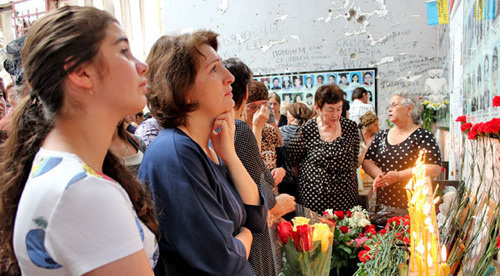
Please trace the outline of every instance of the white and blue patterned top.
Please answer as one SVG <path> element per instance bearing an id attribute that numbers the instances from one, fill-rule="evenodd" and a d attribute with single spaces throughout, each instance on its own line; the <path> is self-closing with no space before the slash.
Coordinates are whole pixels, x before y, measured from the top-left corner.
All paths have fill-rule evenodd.
<path id="1" fill-rule="evenodd" d="M 154 235 L 139 219 L 125 190 L 116 182 L 110 178 L 93 170 L 74 154 L 40 149 L 33 162 L 33 166 L 20 200 L 14 225 L 14 249 L 23 275 L 80 275 L 144 249 L 153 268 L 158 258 L 157 242 Z"/>

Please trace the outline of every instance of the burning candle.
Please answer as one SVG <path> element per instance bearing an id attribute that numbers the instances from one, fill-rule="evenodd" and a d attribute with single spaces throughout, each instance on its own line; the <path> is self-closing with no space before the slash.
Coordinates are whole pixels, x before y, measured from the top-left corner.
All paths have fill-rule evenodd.
<path id="1" fill-rule="evenodd" d="M 447 257 L 446 247 L 443 245 L 441 250 L 441 254 L 443 262 L 440 266 L 439 269 L 439 270 L 437 275 L 441 276 L 442 275 L 448 276 L 450 272 L 450 268 L 448 264 L 446 263 Z"/>

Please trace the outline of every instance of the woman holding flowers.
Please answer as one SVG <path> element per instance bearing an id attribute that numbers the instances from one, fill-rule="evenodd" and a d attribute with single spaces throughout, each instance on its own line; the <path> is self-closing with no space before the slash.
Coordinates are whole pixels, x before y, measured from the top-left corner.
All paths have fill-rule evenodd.
<path id="1" fill-rule="evenodd" d="M 412 168 L 418 158 L 420 150 L 426 150 L 426 173 L 431 177 L 437 176 L 441 170 L 441 160 L 439 148 L 432 134 L 420 126 L 422 122 L 421 118 L 422 106 L 418 98 L 408 93 L 400 93 L 392 96 L 390 100 L 390 105 L 388 111 L 390 121 L 395 125 L 392 129 L 381 131 L 376 135 L 367 152 L 363 164 L 363 168 L 365 172 L 375 179 L 373 185 L 374 189 L 377 193 L 377 200 L 379 204 L 390 206 L 402 209 L 406 209 L 408 205 L 405 187 L 412 175 Z"/>
<path id="2" fill-rule="evenodd" d="M 0 206 L 1 262 L 2 275 L 152 275 L 158 255 L 154 232 L 158 226 L 154 215 L 152 202 L 143 185 L 133 177 L 109 149 L 116 126 L 125 115 L 140 111 L 146 103 L 146 72 L 149 66 L 133 57 L 126 36 L 116 19 L 106 12 L 94 8 L 66 6 L 37 20 L 30 29 L 21 53 L 26 78 L 31 88 L 30 96 L 17 105 L 9 136 L 2 149 L 2 162 L 0 166 L 0 193 L 2 201 Z"/>
<path id="3" fill-rule="evenodd" d="M 359 130 L 354 122 L 341 117 L 343 101 L 343 92 L 335 83 L 319 87 L 315 95 L 315 107 L 318 117 L 310 120 L 305 123 L 298 129 L 297 133 L 288 146 L 290 161 L 292 166 L 298 166 L 298 180 L 299 202 L 314 211 L 320 213 L 327 209 L 342 210 L 349 210 L 357 204 L 358 192 L 356 170 L 360 145 L 359 140 Z"/>
<path id="4" fill-rule="evenodd" d="M 254 271 L 247 260 L 253 240 L 252 232 L 261 232 L 267 223 L 267 209 L 257 187 L 237 156 L 234 146 L 235 125 L 231 87 L 234 77 L 221 63 L 221 59 L 217 53 L 217 34 L 210 31 L 199 31 L 189 34 L 161 37 L 152 48 L 147 60 L 151 64 L 147 76 L 152 85 L 148 89 L 147 95 L 151 112 L 163 129 L 155 140 L 149 145 L 140 168 L 138 177 L 152 187 L 162 237 L 159 244 L 161 262 L 157 271 L 170 275 L 254 275 Z"/>

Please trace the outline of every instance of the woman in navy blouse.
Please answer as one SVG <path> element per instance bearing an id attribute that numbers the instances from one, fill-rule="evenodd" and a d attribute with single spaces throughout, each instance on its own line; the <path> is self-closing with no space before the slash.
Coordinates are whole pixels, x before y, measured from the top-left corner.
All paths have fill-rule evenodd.
<path id="1" fill-rule="evenodd" d="M 147 59 L 151 69 L 147 74 L 150 85 L 147 94 L 150 109 L 153 115 L 164 129 L 148 148 L 142 163 L 138 177 L 151 187 L 157 210 L 161 234 L 160 243 L 160 262 L 157 268 L 168 275 L 255 275 L 247 260 L 252 242 L 252 232 L 261 232 L 267 223 L 267 210 L 257 187 L 237 156 L 234 146 L 235 127 L 231 84 L 235 79 L 221 63 L 221 59 L 217 53 L 217 34 L 210 31 L 198 31 L 193 33 L 176 36 L 164 36 L 155 43 Z"/>

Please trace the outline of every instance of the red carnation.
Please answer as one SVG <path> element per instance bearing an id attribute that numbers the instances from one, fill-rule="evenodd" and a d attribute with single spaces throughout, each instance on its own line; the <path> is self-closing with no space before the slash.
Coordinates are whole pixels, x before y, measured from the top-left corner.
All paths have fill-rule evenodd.
<path id="1" fill-rule="evenodd" d="M 493 99 L 493 107 L 495 107 L 500 106 L 500 96 L 495 96 Z"/>
<path id="2" fill-rule="evenodd" d="M 500 248 L 500 234 L 497 238 L 497 248 Z"/>
<path id="3" fill-rule="evenodd" d="M 468 122 L 461 125 L 461 130 L 462 132 L 470 130 L 472 127 L 472 123 Z"/>
<path id="4" fill-rule="evenodd" d="M 386 235 L 387 229 L 385 228 L 381 230 L 380 229 L 380 234 L 384 235 L 385 233 Z"/>
<path id="5" fill-rule="evenodd" d="M 468 134 L 468 139 L 472 140 L 476 139 L 477 134 L 476 130 L 472 129 Z"/>
<path id="6" fill-rule="evenodd" d="M 346 234 L 348 231 L 349 230 L 347 226 L 342 226 L 338 229 L 343 233 Z"/>
<path id="7" fill-rule="evenodd" d="M 457 116 L 456 122 L 466 123 L 467 122 L 466 117 L 467 116 L 463 115 L 458 117 Z"/>
<path id="8" fill-rule="evenodd" d="M 346 211 L 346 216 L 347 218 L 351 218 L 352 214 L 352 212 L 350 211 Z"/>
<path id="9" fill-rule="evenodd" d="M 369 225 L 365 227 L 365 233 L 369 233 L 375 235 L 376 233 L 376 229 L 374 225 Z"/>
<path id="10" fill-rule="evenodd" d="M 372 258 L 368 253 L 368 251 L 364 250 L 363 250 L 358 253 L 358 256 L 361 262 L 366 263 L 367 261 L 372 259 Z"/>
<path id="11" fill-rule="evenodd" d="M 484 132 L 493 134 L 496 133 L 500 132 L 500 119 L 496 118 L 483 124 L 483 128 Z"/>
<path id="12" fill-rule="evenodd" d="M 344 218 L 344 212 L 342 211 L 336 211 L 334 212 L 334 216 L 336 216 L 339 220 L 343 220 Z"/>

